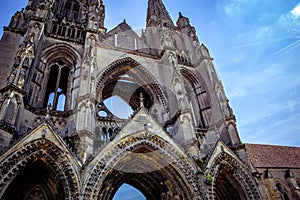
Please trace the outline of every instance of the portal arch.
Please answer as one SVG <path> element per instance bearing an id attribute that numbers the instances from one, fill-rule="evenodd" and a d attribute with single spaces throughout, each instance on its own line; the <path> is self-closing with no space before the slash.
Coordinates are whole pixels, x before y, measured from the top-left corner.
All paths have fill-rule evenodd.
<path id="1" fill-rule="evenodd" d="M 195 174 L 196 168 L 185 154 L 165 140 L 157 135 L 148 131 L 143 131 L 138 133 L 125 137 L 117 141 L 112 142 L 111 146 L 104 149 L 105 154 L 97 156 L 89 165 L 94 167 L 90 169 L 89 175 L 84 184 L 82 193 L 84 198 L 96 199 L 101 200 L 112 199 L 115 193 L 122 184 L 126 183 L 132 185 L 143 193 L 147 199 L 197 199 L 200 194 L 198 186 L 194 181 L 193 175 Z"/>
<path id="2" fill-rule="evenodd" d="M 42 193 L 46 195 L 48 199 L 77 199 L 79 196 L 80 180 L 74 165 L 71 164 L 70 161 L 63 150 L 62 150 L 49 140 L 44 138 L 42 138 L 23 145 L 23 146 L 7 156 L 0 162 L 0 199 L 11 199 L 10 197 L 15 195 L 15 191 L 19 190 L 19 184 L 23 183 L 27 185 L 22 187 L 23 191 L 19 193 L 19 199 L 24 199 L 26 195 L 30 195 L 30 191 L 39 188 Z M 21 177 L 28 177 L 25 180 Z"/>
<path id="3" fill-rule="evenodd" d="M 212 187 L 209 187 L 209 191 L 211 199 L 221 200 L 222 199 L 242 200 L 255 199 L 261 199 L 256 184 L 251 175 L 246 167 L 232 156 L 225 152 L 221 152 L 213 161 L 207 173 L 208 174 L 213 177 L 213 181 L 210 183 Z"/>

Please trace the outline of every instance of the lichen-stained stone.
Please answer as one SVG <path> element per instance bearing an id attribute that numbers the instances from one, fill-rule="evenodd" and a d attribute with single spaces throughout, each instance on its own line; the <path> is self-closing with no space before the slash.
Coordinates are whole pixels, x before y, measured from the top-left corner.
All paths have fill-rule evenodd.
<path id="1" fill-rule="evenodd" d="M 4 33 L 0 43 L 0 200 L 21 199 L 56 199 L 69 200 L 112 199 L 119 188 L 125 183 L 131 185 L 141 191 L 147 199 L 152 200 L 240 199 L 299 199 L 300 175 L 299 167 L 289 159 L 286 166 L 284 156 L 292 158 L 299 150 L 291 151 L 285 148 L 268 148 L 261 146 L 253 146 L 241 143 L 235 121 L 235 117 L 216 72 L 213 61 L 206 46 L 199 41 L 195 29 L 190 23 L 189 19 L 180 13 L 176 24 L 172 21 L 162 0 L 148 0 L 146 28 L 138 35 L 125 20 L 110 31 L 104 26 L 105 6 L 102 0 L 29 0 L 25 9 L 15 13 L 8 26 L 4 28 Z M 119 118 L 114 112 L 131 110 L 132 114 Z M 281 149 L 280 156 L 274 157 L 265 151 Z M 264 165 L 268 160 L 279 165 Z M 115 102 L 114 98 L 122 99 L 122 105 Z"/>

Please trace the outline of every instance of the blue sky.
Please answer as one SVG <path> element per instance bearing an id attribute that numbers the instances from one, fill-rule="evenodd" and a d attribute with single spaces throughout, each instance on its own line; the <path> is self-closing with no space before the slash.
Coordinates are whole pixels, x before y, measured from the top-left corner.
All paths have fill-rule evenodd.
<path id="1" fill-rule="evenodd" d="M 133 187 L 127 184 L 123 184 L 116 193 L 113 199 L 114 200 L 146 200 L 146 199 L 140 191 Z"/>
<path id="2" fill-rule="evenodd" d="M 185 16 L 190 18 L 191 24 L 196 27 L 197 33 L 201 42 L 209 48 L 211 55 L 214 59 L 215 66 L 224 85 L 228 98 L 237 118 L 237 124 L 242 141 L 248 143 L 256 143 L 286 145 L 300 146 L 300 68 L 299 64 L 300 58 L 300 0 L 193 0 L 163 0 L 174 22 L 176 21 L 180 10 Z M 145 27 L 147 0 L 104 0 L 106 7 L 106 19 L 105 24 L 109 31 L 125 19 L 132 28 L 140 29 Z M 12 0 L 8 1 L 0 0 L 1 26 L 7 25 L 12 14 L 26 5 L 27 0 Z"/>
<path id="3" fill-rule="evenodd" d="M 248 143 L 255 143 L 300 146 L 300 42 L 300 0 L 169 0 L 163 0 L 174 22 L 177 20 L 179 10 L 184 15 L 190 18 L 191 24 L 196 27 L 197 33 L 201 42 L 207 46 L 214 60 L 215 66 L 224 85 L 226 92 L 236 116 L 239 133 L 243 142 Z M 104 0 L 106 7 L 106 19 L 105 24 L 109 31 L 125 19 L 132 28 L 140 29 L 145 27 L 147 0 Z M 8 25 L 9 20 L 13 13 L 26 5 L 27 0 L 0 0 L 0 26 Z"/>

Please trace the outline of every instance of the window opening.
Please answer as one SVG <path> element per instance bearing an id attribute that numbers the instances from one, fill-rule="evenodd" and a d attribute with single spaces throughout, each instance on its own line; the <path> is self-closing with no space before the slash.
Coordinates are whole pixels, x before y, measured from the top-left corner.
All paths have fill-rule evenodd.
<path id="1" fill-rule="evenodd" d="M 55 94 L 53 91 L 49 96 L 48 99 L 47 105 L 50 105 L 51 104 L 52 106 Z"/>
<path id="2" fill-rule="evenodd" d="M 62 34 L 62 26 L 58 26 L 58 30 L 57 34 L 60 35 Z"/>
<path id="3" fill-rule="evenodd" d="M 57 26 L 58 25 L 54 24 L 52 30 L 52 34 L 56 34 L 57 30 Z"/>
<path id="4" fill-rule="evenodd" d="M 101 117 L 107 117 L 107 112 L 102 110 L 98 112 L 98 115 Z"/>
<path id="5" fill-rule="evenodd" d="M 50 103 L 51 105 L 53 110 L 65 111 L 65 108 L 67 98 L 68 82 L 69 78 L 69 74 L 70 70 L 65 66 L 61 67 L 63 66 L 56 64 L 51 67 L 51 68 L 46 91 L 44 103 L 43 107 L 46 108 Z M 58 63 L 61 64 L 65 64 L 63 63 Z"/>
<path id="6" fill-rule="evenodd" d="M 69 38 L 71 35 L 71 28 L 68 28 L 67 35 Z"/>
<path id="7" fill-rule="evenodd" d="M 71 38 L 74 38 L 75 36 L 75 31 L 77 30 L 73 29 L 72 30 Z"/>
<path id="8" fill-rule="evenodd" d="M 65 36 L 66 32 L 66 27 L 63 27 L 62 32 L 62 36 Z"/>
<path id="9" fill-rule="evenodd" d="M 64 17 L 69 20 L 76 20 L 80 11 L 80 4 L 78 2 L 74 1 L 72 1 L 68 0 L 68 2 L 67 0 L 64 6 L 63 17 Z"/>
<path id="10" fill-rule="evenodd" d="M 64 94 L 60 94 L 58 98 L 57 109 L 59 111 L 64 111 L 64 109 L 66 101 L 66 96 Z"/>
<path id="11" fill-rule="evenodd" d="M 201 105 L 198 98 L 199 98 L 197 95 L 197 91 L 195 87 L 186 80 L 183 82 L 185 83 L 185 87 L 190 105 L 193 112 L 193 116 L 195 125 L 201 126 L 202 127 L 206 127 L 206 125 L 202 111 Z M 199 113 L 199 117 L 198 117 L 194 114 Z"/>
<path id="12" fill-rule="evenodd" d="M 76 38 L 80 38 L 80 30 L 77 30 L 77 33 Z"/>
<path id="13" fill-rule="evenodd" d="M 288 193 L 284 193 L 284 200 L 289 200 L 289 198 L 287 194 Z"/>
<path id="14" fill-rule="evenodd" d="M 130 105 L 118 96 L 115 95 L 107 99 L 103 102 L 106 107 L 108 108 L 111 113 L 117 117 L 122 119 L 126 119 L 131 115 L 133 114 L 133 109 L 129 106 Z"/>
<path id="15" fill-rule="evenodd" d="M 130 185 L 125 183 L 119 188 L 113 198 L 113 200 L 124 200 L 122 199 L 131 200 L 146 200 L 145 196 L 137 189 L 134 187 Z"/>

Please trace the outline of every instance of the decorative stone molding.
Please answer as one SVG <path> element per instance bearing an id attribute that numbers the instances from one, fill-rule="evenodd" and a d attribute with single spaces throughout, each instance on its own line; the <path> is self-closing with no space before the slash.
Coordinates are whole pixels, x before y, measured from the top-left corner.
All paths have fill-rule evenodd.
<path id="1" fill-rule="evenodd" d="M 144 68 L 141 64 L 129 57 L 125 57 L 127 58 L 120 59 L 112 63 L 103 71 L 98 75 L 99 79 L 98 79 L 96 88 L 97 94 L 97 99 L 102 99 L 102 91 L 105 84 L 104 84 L 107 80 L 108 76 L 111 76 L 116 70 L 119 74 L 121 70 L 122 71 L 119 66 L 126 66 L 126 68 L 133 70 L 137 73 L 140 74 L 143 79 L 142 83 L 145 83 L 142 85 L 149 85 L 149 87 L 153 90 L 154 90 L 155 94 L 160 102 L 164 107 L 165 108 L 167 107 L 167 103 L 168 101 L 165 95 L 163 90 L 158 82 L 148 70 Z"/>
<path id="2" fill-rule="evenodd" d="M 63 146 L 59 147 L 54 143 L 47 138 L 53 138 L 51 135 L 56 133 L 51 133 L 46 129 L 42 129 L 42 130 L 38 128 L 30 134 L 17 143 L 1 156 L 0 165 L 0 192 L 0 198 L 6 189 L 16 176 L 29 166 L 39 160 L 41 160 L 50 168 L 54 171 L 56 175 L 58 180 L 64 187 L 64 192 L 66 199 L 77 199 L 79 196 L 80 185 L 80 181 L 77 169 L 75 164 L 69 159 L 73 158 L 72 154 L 68 150 L 67 148 Z M 26 142 L 29 137 L 36 138 L 29 142 Z M 47 128 L 43 125 L 39 127 Z M 38 134 L 41 134 L 38 138 Z M 62 141 L 56 143 L 61 143 Z M 55 138 L 59 136 L 55 136 Z"/>
<path id="3" fill-rule="evenodd" d="M 219 142 L 216 146 L 214 152 L 211 156 L 207 166 L 207 173 L 211 174 L 214 178 L 211 184 L 212 186 L 209 191 L 209 196 L 214 200 L 216 193 L 216 187 L 218 183 L 216 180 L 218 176 L 221 172 L 221 170 L 226 170 L 227 172 L 232 174 L 234 178 L 242 189 L 247 199 L 262 199 L 258 189 L 257 184 L 252 176 L 250 169 L 239 160 L 226 146 Z"/>
<path id="4" fill-rule="evenodd" d="M 139 147 L 143 147 L 145 146 L 157 152 L 170 165 L 171 169 L 175 170 L 179 174 L 183 174 L 184 176 L 180 178 L 184 181 L 180 183 L 171 183 L 175 185 L 179 184 L 181 189 L 185 188 L 189 188 L 190 191 L 186 191 L 183 195 L 188 199 L 196 199 L 193 197 L 200 194 L 199 189 L 194 181 L 193 175 L 194 175 L 196 170 L 189 158 L 184 153 L 179 151 L 171 144 L 155 134 L 148 131 L 144 131 L 129 136 L 122 139 L 118 141 L 113 141 L 109 147 L 104 148 L 101 152 L 105 152 L 99 155 L 86 167 L 93 166 L 90 170 L 87 171 L 88 176 L 84 185 L 82 192 L 84 198 L 88 198 L 97 199 L 100 194 L 101 186 L 105 184 L 105 178 L 110 175 L 112 169 L 119 169 L 118 162 L 123 158 L 129 155 L 131 151 Z M 119 170 L 125 170 L 120 168 Z"/>

